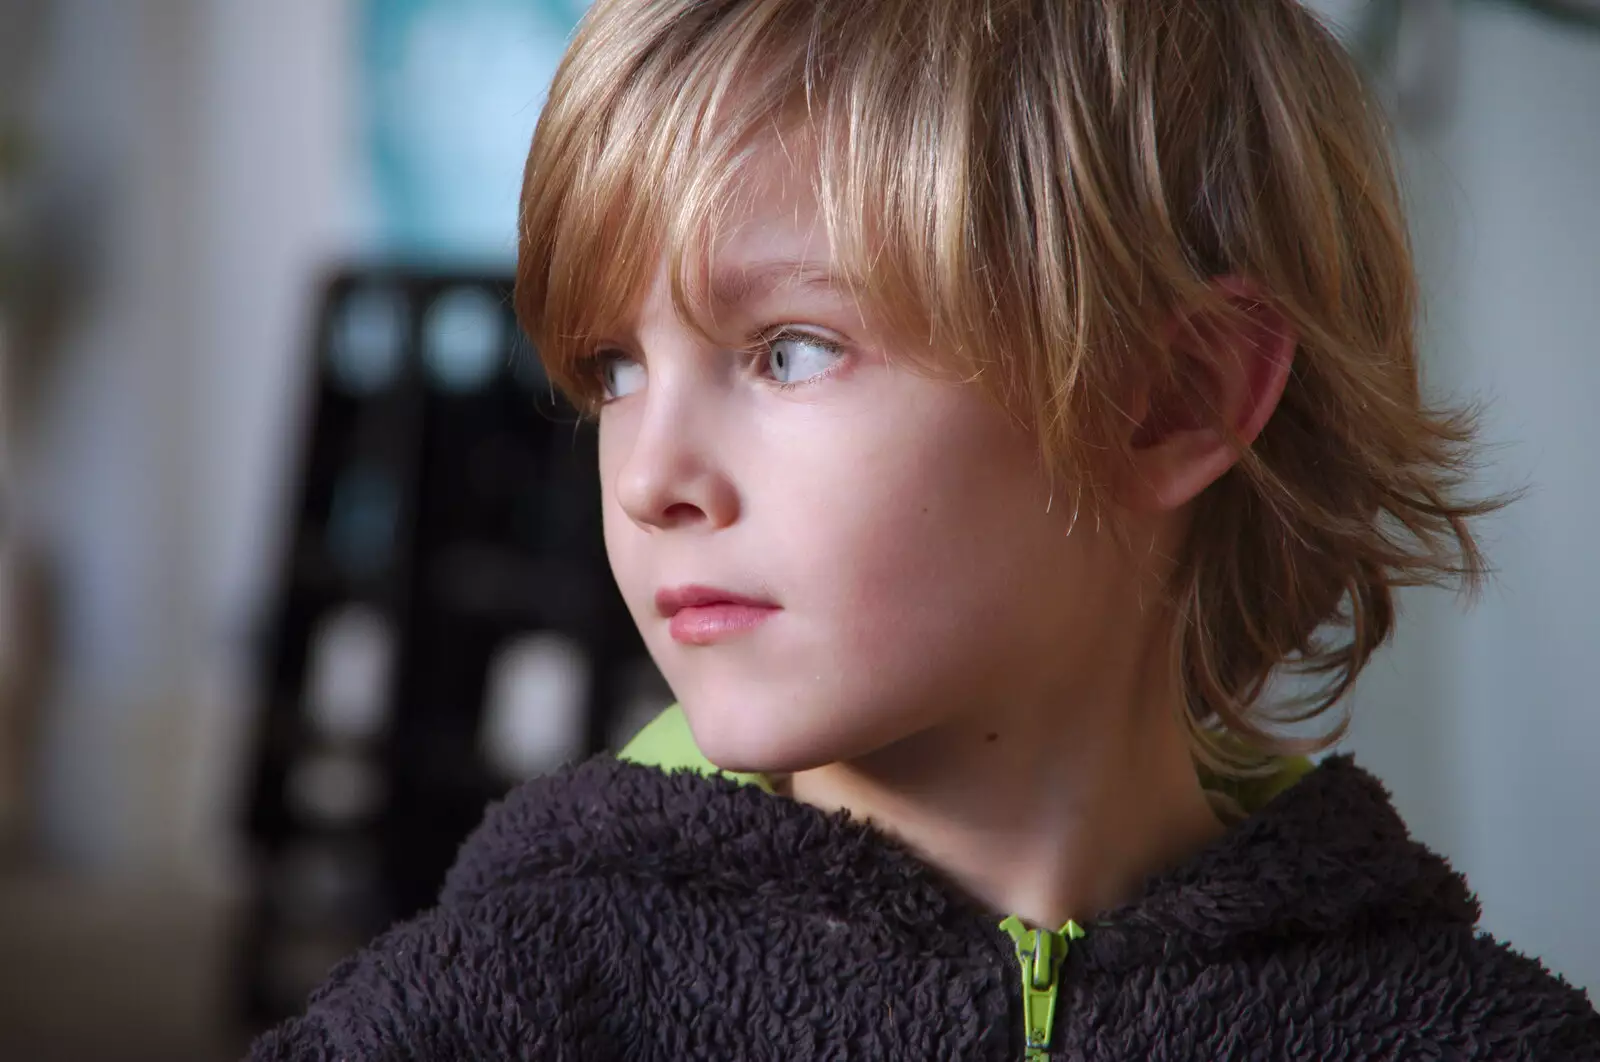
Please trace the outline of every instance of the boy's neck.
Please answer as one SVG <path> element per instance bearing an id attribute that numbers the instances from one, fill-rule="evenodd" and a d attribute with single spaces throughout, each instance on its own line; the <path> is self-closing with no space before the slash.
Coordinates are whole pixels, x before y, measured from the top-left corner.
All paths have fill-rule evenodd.
<path id="1" fill-rule="evenodd" d="M 845 809 L 901 840 L 999 914 L 1015 914 L 1035 926 L 1055 928 L 1072 919 L 1083 922 L 1136 897 L 1144 880 L 1191 857 L 1226 831 L 1201 786 L 1175 710 L 1152 698 L 1140 704 L 1062 704 L 987 706 L 857 760 L 843 761 L 778 779 L 777 792 L 828 811 Z"/>

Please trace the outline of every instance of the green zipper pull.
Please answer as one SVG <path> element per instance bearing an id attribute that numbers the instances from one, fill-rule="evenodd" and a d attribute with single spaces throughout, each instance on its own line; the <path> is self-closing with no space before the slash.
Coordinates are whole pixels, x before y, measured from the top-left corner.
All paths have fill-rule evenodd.
<path id="1" fill-rule="evenodd" d="M 1025 1057 L 1031 1062 L 1047 1059 L 1053 1029 L 1059 984 L 1058 974 L 1071 940 L 1082 939 L 1086 932 L 1074 921 L 1068 921 L 1059 932 L 1029 928 L 1014 914 L 1004 920 L 999 927 L 1013 938 L 1021 971 L 1026 1051 Z"/>

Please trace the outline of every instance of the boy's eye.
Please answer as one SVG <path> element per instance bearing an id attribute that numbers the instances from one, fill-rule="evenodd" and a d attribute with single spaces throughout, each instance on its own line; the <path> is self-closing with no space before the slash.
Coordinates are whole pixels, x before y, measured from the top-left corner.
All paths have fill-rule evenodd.
<path id="1" fill-rule="evenodd" d="M 609 401 L 635 393 L 644 386 L 645 374 L 644 366 L 636 360 L 614 351 L 600 355 L 601 360 L 600 375 L 604 400 Z"/>
<path id="2" fill-rule="evenodd" d="M 837 345 L 815 336 L 786 330 L 768 339 L 766 352 L 767 368 L 774 381 L 783 384 L 799 383 L 817 376 L 829 369 L 843 357 L 843 352 Z"/>

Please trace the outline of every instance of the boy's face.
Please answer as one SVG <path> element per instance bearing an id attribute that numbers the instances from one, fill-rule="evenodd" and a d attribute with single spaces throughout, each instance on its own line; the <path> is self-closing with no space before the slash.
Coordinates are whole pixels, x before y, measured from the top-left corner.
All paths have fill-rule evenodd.
<path id="1" fill-rule="evenodd" d="M 798 262 L 816 274 L 827 270 L 831 252 L 806 180 L 770 151 L 747 210 L 713 262 L 717 274 L 752 282 L 746 292 L 731 291 L 718 322 L 751 339 L 788 331 L 752 357 L 704 343 L 675 316 L 661 267 L 627 334 L 609 338 L 626 357 L 612 363 L 613 398 L 599 416 L 605 538 L 616 580 L 650 651 L 684 707 L 703 752 L 725 769 L 782 773 L 854 758 L 960 716 L 980 726 L 986 710 L 1010 703 L 1095 701 L 1095 676 L 1126 652 L 1122 634 L 1141 606 L 1127 558 L 1088 516 L 1074 527 L 1071 486 L 1050 484 L 1041 471 L 1034 438 L 973 386 L 904 368 L 844 292 L 796 279 L 794 264 L 763 274 L 761 263 Z M 657 595 L 693 585 L 763 602 L 767 607 L 715 605 L 683 609 Z"/>

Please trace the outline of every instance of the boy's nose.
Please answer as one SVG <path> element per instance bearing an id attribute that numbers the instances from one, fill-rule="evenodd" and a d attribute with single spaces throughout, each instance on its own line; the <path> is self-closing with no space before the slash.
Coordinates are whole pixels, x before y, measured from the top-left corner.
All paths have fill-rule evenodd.
<path id="1" fill-rule="evenodd" d="M 717 459 L 710 440 L 701 438 L 706 426 L 702 421 L 697 432 L 694 420 L 685 409 L 674 410 L 663 404 L 647 411 L 627 455 L 619 469 L 614 487 L 619 506 L 635 524 L 647 531 L 678 529 L 716 530 L 734 522 L 738 517 L 739 499 L 735 485 Z"/>

